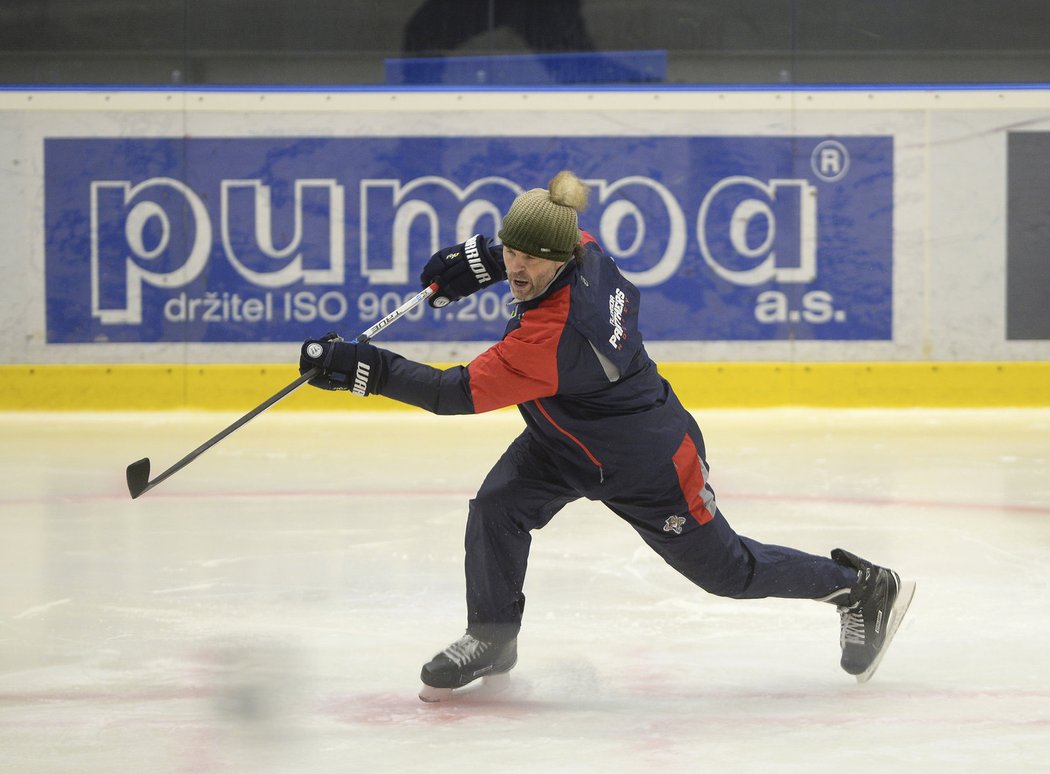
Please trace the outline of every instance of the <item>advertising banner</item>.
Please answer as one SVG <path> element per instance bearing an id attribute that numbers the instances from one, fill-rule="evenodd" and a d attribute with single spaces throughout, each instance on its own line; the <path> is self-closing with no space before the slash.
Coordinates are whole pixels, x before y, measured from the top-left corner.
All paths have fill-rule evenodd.
<path id="1" fill-rule="evenodd" d="M 571 169 L 592 186 L 591 206 L 581 215 L 581 227 L 592 233 L 642 291 L 642 325 L 649 339 L 670 341 L 891 340 L 893 336 L 893 233 L 894 147 L 892 136 L 758 136 L 387 137 L 51 138 L 44 140 L 46 333 L 48 343 L 137 342 L 294 342 L 332 330 L 353 337 L 419 290 L 419 272 L 433 251 L 478 232 L 495 238 L 502 215 L 519 192 L 544 185 L 559 169 Z M 383 336 L 390 341 L 481 341 L 498 339 L 512 310 L 506 286 L 498 285 L 441 310 L 420 306 Z"/>

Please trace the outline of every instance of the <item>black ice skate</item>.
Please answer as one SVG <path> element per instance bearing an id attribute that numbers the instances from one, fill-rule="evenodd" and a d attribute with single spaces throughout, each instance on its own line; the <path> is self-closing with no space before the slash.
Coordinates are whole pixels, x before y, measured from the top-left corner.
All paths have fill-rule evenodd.
<path id="1" fill-rule="evenodd" d="M 841 620 L 840 644 L 842 649 L 841 666 L 848 674 L 855 675 L 858 682 L 867 682 L 877 669 L 910 604 L 915 591 L 915 582 L 902 582 L 896 572 L 872 564 L 841 549 L 835 549 L 830 556 L 839 564 L 857 571 L 858 579 L 846 598 L 828 600 L 837 602 Z"/>
<path id="2" fill-rule="evenodd" d="M 502 643 L 496 643 L 478 639 L 467 633 L 422 667 L 421 678 L 424 684 L 419 694 L 420 699 L 427 702 L 443 701 L 451 697 L 453 690 L 467 685 L 480 677 L 489 690 L 502 690 L 509 681 L 508 672 L 515 666 L 517 658 L 516 638 Z"/>

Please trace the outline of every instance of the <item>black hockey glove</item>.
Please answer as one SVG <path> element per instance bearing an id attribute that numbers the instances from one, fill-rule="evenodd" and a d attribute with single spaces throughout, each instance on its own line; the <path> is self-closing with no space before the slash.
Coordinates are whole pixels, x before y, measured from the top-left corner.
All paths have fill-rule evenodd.
<path id="1" fill-rule="evenodd" d="M 429 259 L 420 276 L 422 286 L 426 287 L 436 281 L 440 287 L 427 301 L 433 307 L 441 307 L 507 278 L 501 248 L 482 235 L 474 235 L 463 243 L 439 250 Z"/>
<path id="2" fill-rule="evenodd" d="M 319 340 L 308 340 L 302 345 L 299 369 L 301 375 L 314 368 L 319 368 L 321 373 L 309 381 L 309 385 L 328 390 L 348 390 L 358 395 L 364 396 L 377 393 L 382 374 L 383 364 L 379 351 L 371 345 L 326 338 Z"/>

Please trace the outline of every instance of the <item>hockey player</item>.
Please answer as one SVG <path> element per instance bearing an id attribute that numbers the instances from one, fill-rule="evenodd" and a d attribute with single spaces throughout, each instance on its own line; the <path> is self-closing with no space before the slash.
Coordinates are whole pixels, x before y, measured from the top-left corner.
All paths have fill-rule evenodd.
<path id="1" fill-rule="evenodd" d="M 441 700 L 477 678 L 507 673 L 517 661 L 516 643 L 525 603 L 523 588 L 532 530 L 544 527 L 566 503 L 582 498 L 601 501 L 672 567 L 708 593 L 739 599 L 771 597 L 812 599 L 836 604 L 840 614 L 841 667 L 862 682 L 873 675 L 911 600 L 915 583 L 902 583 L 897 573 L 836 548 L 827 558 L 737 535 L 722 515 L 711 486 L 702 432 L 646 352 L 638 326 L 640 294 L 588 233 L 579 230 L 577 213 L 586 207 L 588 187 L 571 172 L 560 172 L 545 189 L 533 189 L 518 196 L 503 219 L 498 246 L 479 235 L 434 254 L 421 272 L 423 287 L 436 281 L 441 289 L 429 301 L 439 307 L 506 278 L 517 307 L 502 339 L 466 365 L 440 370 L 371 345 L 322 340 L 303 343 L 300 372 L 319 366 L 323 373 L 310 383 L 322 388 L 383 395 L 440 414 L 473 414 L 517 404 L 526 426 L 490 471 L 469 506 L 465 542 L 467 625 L 465 634 L 422 667 L 423 700 Z"/>

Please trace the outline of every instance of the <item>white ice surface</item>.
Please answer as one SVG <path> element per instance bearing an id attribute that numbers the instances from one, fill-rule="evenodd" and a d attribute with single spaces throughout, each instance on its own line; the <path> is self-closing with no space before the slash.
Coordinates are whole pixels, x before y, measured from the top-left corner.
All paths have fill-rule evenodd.
<path id="1" fill-rule="evenodd" d="M 1050 411 L 825 411 L 799 410 L 701 412 L 718 503 L 740 533 L 824 554 L 836 545 L 893 567 L 919 584 L 913 607 L 873 682 L 860 686 L 838 669 L 838 620 L 833 607 L 805 601 L 716 599 L 691 586 L 650 553 L 628 527 L 596 503 L 574 503 L 535 536 L 527 586 L 528 606 L 510 691 L 433 707 L 416 699 L 420 665 L 463 632 L 462 530 L 468 498 L 521 423 L 516 414 L 441 419 L 424 414 L 266 413 L 135 502 L 122 481 L 126 464 L 148 455 L 157 475 L 237 417 L 224 414 L 0 414 L 0 772 L 833 772 L 1050 771 Z"/>

